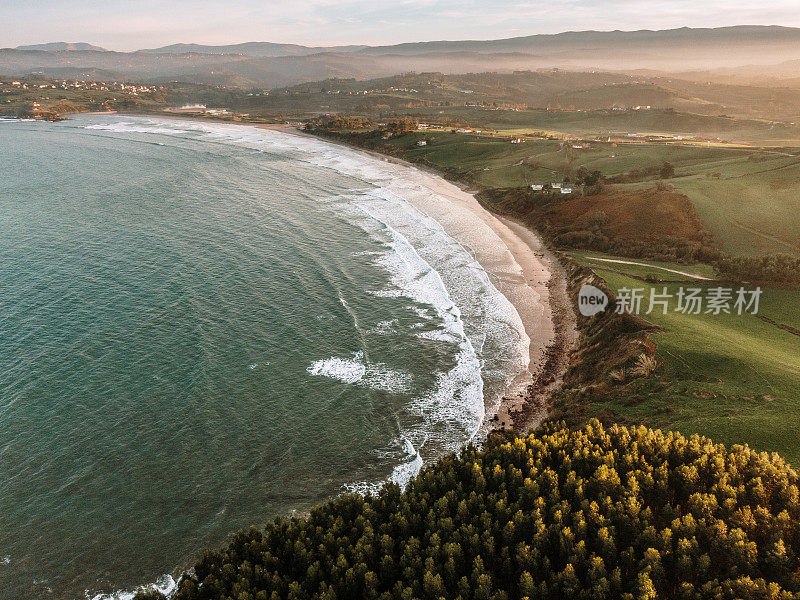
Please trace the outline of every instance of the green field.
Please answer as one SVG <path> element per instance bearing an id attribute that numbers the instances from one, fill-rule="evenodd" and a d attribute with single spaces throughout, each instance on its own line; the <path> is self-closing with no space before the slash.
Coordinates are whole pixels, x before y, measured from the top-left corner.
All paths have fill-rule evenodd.
<path id="1" fill-rule="evenodd" d="M 422 159 L 435 166 L 466 174 L 480 186 L 503 188 L 559 180 L 575 173 L 580 166 L 601 171 L 607 178 L 669 162 L 675 166 L 675 176 L 667 182 L 690 198 L 704 227 L 710 231 L 719 247 L 727 253 L 746 256 L 783 253 L 800 255 L 800 159 L 782 151 L 762 152 L 755 149 L 691 145 L 591 143 L 588 149 L 574 150 L 552 140 L 530 140 L 523 144 L 510 144 L 508 139 L 449 133 L 416 133 L 391 141 L 411 159 Z M 658 312 L 643 316 L 665 330 L 653 336 L 660 364 L 653 378 L 630 380 L 620 397 L 590 404 L 589 413 L 690 433 L 702 433 L 729 444 L 746 442 L 759 450 L 778 451 L 795 465 L 800 464 L 800 431 L 795 429 L 800 417 L 800 337 L 753 315 L 688 315 L 672 311 L 665 315 Z M 664 268 L 656 269 L 643 264 L 629 265 L 599 261 L 591 258 L 619 258 L 588 251 L 571 253 L 578 261 L 594 269 L 613 288 L 644 288 L 646 298 L 652 286 L 675 294 L 680 285 L 709 286 L 712 282 L 680 283 L 692 278 L 663 269 L 670 269 L 710 278 L 716 276 L 712 266 L 636 261 Z M 779 323 L 800 329 L 800 291 L 765 289 L 758 313 Z M 655 186 L 655 177 L 618 187 L 633 190 Z M 419 148 L 413 143 L 425 136 L 430 145 Z M 665 283 L 651 284 L 642 280 L 649 276 Z"/>
<path id="2" fill-rule="evenodd" d="M 589 138 L 617 133 L 634 132 L 641 134 L 664 134 L 690 136 L 700 134 L 719 138 L 736 143 L 746 143 L 758 146 L 800 146 L 800 127 L 789 123 L 777 123 L 765 120 L 747 119 L 736 119 L 720 116 L 710 116 L 660 110 L 594 110 L 590 111 L 538 110 L 505 111 L 474 107 L 455 106 L 444 108 L 415 109 L 407 112 L 423 120 L 440 120 L 446 118 L 454 122 L 489 128 L 506 135 L 531 133 L 545 131 L 572 137 Z"/>
<path id="3" fill-rule="evenodd" d="M 800 256 L 800 158 L 783 151 L 759 151 L 754 149 L 705 146 L 633 143 L 621 144 L 591 143 L 585 149 L 575 149 L 554 140 L 530 140 L 521 144 L 511 144 L 508 139 L 483 135 L 417 132 L 391 140 L 390 144 L 403 150 L 404 156 L 413 160 L 424 160 L 433 166 L 467 175 L 477 185 L 492 188 L 516 187 L 562 180 L 575 174 L 579 168 L 598 170 L 607 178 L 655 168 L 667 162 L 674 164 L 676 175 L 667 182 L 691 200 L 703 225 L 713 236 L 718 247 L 730 255 L 755 256 L 770 254 L 786 254 Z M 623 191 L 655 186 L 656 176 L 639 176 L 636 183 L 618 184 Z M 414 142 L 424 138 L 428 140 L 428 146 L 417 147 Z"/>
<path id="4" fill-rule="evenodd" d="M 729 254 L 750 256 L 781 253 L 800 256 L 800 158 L 776 155 L 764 155 L 758 160 L 744 157 L 716 164 L 711 172 L 704 164 L 693 167 L 697 174 L 672 180 L 676 190 L 685 194 L 691 199 L 702 222 L 713 234 L 721 249 Z M 715 171 L 719 177 L 712 176 Z"/>
<path id="5" fill-rule="evenodd" d="M 653 336 L 660 364 L 653 378 L 634 379 L 627 384 L 621 399 L 590 404 L 590 414 L 609 413 L 617 417 L 686 433 L 702 433 L 727 444 L 746 443 L 760 450 L 779 452 L 794 465 L 800 464 L 800 430 L 796 429 L 800 418 L 800 337 L 751 315 L 687 315 L 671 310 L 664 316 L 659 306 L 652 314 L 642 316 L 665 330 Z M 761 298 L 759 313 L 800 330 L 800 291 L 766 289 Z M 647 299 L 652 287 L 661 292 L 665 284 L 649 284 L 641 280 L 605 270 L 597 270 L 613 291 L 622 288 L 642 288 Z M 642 277 L 651 274 L 662 279 L 671 278 L 663 271 L 640 266 L 609 265 L 614 270 Z M 595 269 L 599 262 L 587 259 L 592 253 L 574 253 L 575 259 Z M 697 274 L 709 275 L 709 267 L 694 265 Z M 676 294 L 680 284 L 667 284 L 669 293 Z M 687 270 L 687 266 L 653 263 L 670 268 Z"/>
<path id="6" fill-rule="evenodd" d="M 607 143 L 591 143 L 587 149 L 574 149 L 554 140 L 530 140 L 521 144 L 510 144 L 509 139 L 480 135 L 458 134 L 434 132 L 409 134 L 393 140 L 389 143 L 405 150 L 404 155 L 411 159 L 424 159 L 438 168 L 464 170 L 480 184 L 489 187 L 514 187 L 536 182 L 549 182 L 573 175 L 581 167 L 602 172 L 604 176 L 611 177 L 634 170 L 660 166 L 665 162 L 673 162 L 678 173 L 704 165 L 709 166 L 717 163 L 740 158 L 743 154 L 738 150 L 656 144 L 622 144 L 617 146 Z M 430 143 L 423 147 L 414 146 L 416 141 L 425 138 Z"/>

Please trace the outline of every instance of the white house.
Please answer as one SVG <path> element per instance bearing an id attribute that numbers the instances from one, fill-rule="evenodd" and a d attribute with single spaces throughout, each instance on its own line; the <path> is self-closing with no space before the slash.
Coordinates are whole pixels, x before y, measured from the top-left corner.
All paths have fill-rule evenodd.
<path id="1" fill-rule="evenodd" d="M 562 187 L 561 190 L 561 194 L 571 194 L 572 192 L 573 191 L 571 187 Z"/>
<path id="2" fill-rule="evenodd" d="M 522 138 L 518 137 L 515 137 L 511 139 L 511 143 L 513 144 L 517 144 L 524 143 L 526 140 Z"/>
<path id="3" fill-rule="evenodd" d="M 562 183 L 558 182 L 554 182 L 556 183 L 551 183 L 551 188 L 556 189 L 561 189 L 562 185 Z"/>
<path id="4" fill-rule="evenodd" d="M 426 146 L 428 142 L 425 140 L 420 140 L 416 142 L 417 147 L 418 146 Z"/>
<path id="5" fill-rule="evenodd" d="M 544 187 L 543 184 L 532 184 L 530 188 L 534 191 L 542 191 Z"/>

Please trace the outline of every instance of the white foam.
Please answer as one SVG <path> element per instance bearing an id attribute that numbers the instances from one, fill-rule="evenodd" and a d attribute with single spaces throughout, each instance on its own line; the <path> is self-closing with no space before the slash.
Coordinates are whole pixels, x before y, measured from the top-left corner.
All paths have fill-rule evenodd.
<path id="1" fill-rule="evenodd" d="M 307 372 L 315 376 L 322 376 L 332 378 L 348 384 L 355 383 L 361 380 L 364 376 L 366 372 L 366 368 L 363 362 L 363 351 L 358 351 L 353 353 L 353 357 L 348 359 L 336 357 L 316 361 L 307 368 Z"/>
<path id="2" fill-rule="evenodd" d="M 403 437 L 402 439 L 406 453 L 411 459 L 398 465 L 394 468 L 393 472 L 389 479 L 392 482 L 398 484 L 401 488 L 405 488 L 408 483 L 419 473 L 423 464 L 423 460 L 419 452 L 407 438 Z"/>
<path id="3" fill-rule="evenodd" d="M 377 390 L 381 390 L 394 393 L 408 393 L 412 389 L 413 379 L 411 375 L 405 372 L 394 369 L 383 363 L 365 364 L 363 351 L 353 352 L 352 358 L 333 357 L 316 361 L 307 368 L 307 372 L 314 376 L 322 376 L 331 378 L 347 384 L 359 384 Z"/>
<path id="4" fill-rule="evenodd" d="M 171 575 L 167 574 L 158 579 L 155 583 L 141 586 L 132 591 L 119 591 L 108 594 L 97 594 L 91 597 L 88 589 L 85 593 L 85 598 L 93 600 L 132 600 L 138 591 L 143 590 L 155 589 L 168 597 L 176 590 L 180 579 L 176 579 Z"/>
<path id="5" fill-rule="evenodd" d="M 111 124 L 102 124 L 88 125 L 84 128 L 91 130 L 95 130 L 108 131 L 118 133 L 134 133 L 157 134 L 172 135 L 186 133 L 186 130 L 170 127 L 138 125 L 132 122 L 118 122 Z"/>
<path id="6" fill-rule="evenodd" d="M 405 488 L 408 484 L 420 471 L 424 462 L 419 451 L 407 437 L 402 436 L 393 442 L 394 446 L 399 446 L 403 456 L 399 458 L 400 462 L 394 468 L 387 480 L 378 482 L 362 481 L 345 484 L 341 487 L 345 493 L 377 494 L 387 482 L 397 483 L 401 488 Z M 392 452 L 377 453 L 385 458 L 397 458 L 397 450 Z M 419 446 L 425 443 L 423 439 Z"/>
<path id="7" fill-rule="evenodd" d="M 368 334 L 381 335 L 386 335 L 390 334 L 397 333 L 396 328 L 398 324 L 398 319 L 390 319 L 392 320 L 378 322 L 374 327 L 367 331 Z"/>
<path id="8" fill-rule="evenodd" d="M 408 393 L 412 391 L 413 387 L 413 379 L 411 375 L 405 372 L 391 368 L 387 365 L 382 363 L 376 363 L 367 366 L 365 375 L 361 383 L 373 389 L 394 393 Z"/>

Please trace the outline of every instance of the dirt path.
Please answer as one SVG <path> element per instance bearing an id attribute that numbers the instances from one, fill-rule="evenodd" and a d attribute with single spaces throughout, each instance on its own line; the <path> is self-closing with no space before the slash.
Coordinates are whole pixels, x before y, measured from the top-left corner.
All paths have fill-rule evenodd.
<path id="1" fill-rule="evenodd" d="M 655 269 L 657 269 L 685 276 L 693 279 L 711 281 L 712 278 L 682 271 L 645 263 L 616 259 L 608 259 L 597 257 L 591 257 L 587 256 L 586 259 L 610 263 L 643 266 Z"/>

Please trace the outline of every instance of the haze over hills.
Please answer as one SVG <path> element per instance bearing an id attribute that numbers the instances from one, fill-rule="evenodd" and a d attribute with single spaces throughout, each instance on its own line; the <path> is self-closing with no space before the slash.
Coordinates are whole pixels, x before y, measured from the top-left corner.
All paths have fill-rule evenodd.
<path id="1" fill-rule="evenodd" d="M 160 79 L 250 87 L 278 87 L 335 77 L 364 79 L 388 76 L 410 71 L 436 71 L 449 74 L 490 71 L 505 72 L 554 68 L 573 70 L 635 71 L 640 70 L 661 73 L 715 72 L 717 80 L 729 81 L 731 69 L 747 66 L 752 75 L 768 73 L 771 78 L 797 78 L 792 62 L 800 59 L 800 29 L 774 26 L 738 26 L 712 29 L 685 28 L 660 31 L 570 32 L 552 35 L 536 35 L 499 40 L 422 42 L 376 47 L 357 46 L 317 47 L 259 42 L 219 46 L 181 44 L 134 52 L 114 52 L 83 44 L 56 43 L 0 50 L 0 73 L 19 75 L 35 72 L 50 76 L 84 72 L 95 69 L 134 79 Z"/>
<path id="2" fill-rule="evenodd" d="M 225 54 L 237 54 L 260 57 L 303 56 L 328 52 L 354 52 L 368 47 L 362 45 L 346 46 L 320 47 L 311 47 L 294 44 L 283 44 L 267 42 L 248 42 L 238 44 L 213 46 L 197 44 L 188 44 L 180 43 L 142 51 L 159 54 L 178 53 L 190 53 L 220 55 Z"/>
<path id="3" fill-rule="evenodd" d="M 106 51 L 104 48 L 87 43 L 81 42 L 77 43 L 61 42 L 48 43 L 18 46 L 16 50 L 29 50 L 52 51 Z"/>

